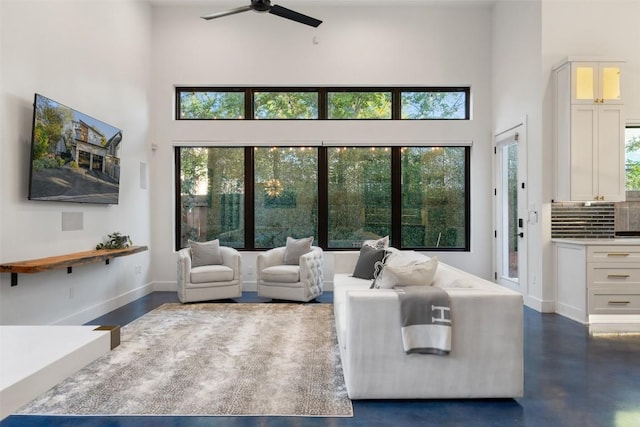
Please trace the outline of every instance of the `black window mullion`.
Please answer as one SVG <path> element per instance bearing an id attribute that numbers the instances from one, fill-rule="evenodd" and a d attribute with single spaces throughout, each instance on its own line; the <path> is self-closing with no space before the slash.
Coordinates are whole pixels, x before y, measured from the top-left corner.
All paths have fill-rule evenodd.
<path id="1" fill-rule="evenodd" d="M 328 248 L 328 176 L 328 162 L 327 147 L 318 147 L 318 158 L 318 245 L 326 251 Z"/>
<path id="2" fill-rule="evenodd" d="M 244 217 L 245 239 L 244 245 L 246 250 L 253 250 L 255 247 L 255 226 L 254 222 L 255 217 L 254 188 L 255 171 L 254 164 L 254 147 L 245 147 L 244 153 L 245 157 L 244 162 L 245 172 L 244 193 L 245 191 L 244 210 Z"/>
<path id="3" fill-rule="evenodd" d="M 318 88 L 318 120 L 326 120 L 328 116 L 328 90 L 325 88 Z"/>
<path id="4" fill-rule="evenodd" d="M 174 149 L 174 165 L 176 173 L 174 179 L 175 201 L 175 237 L 174 235 L 175 243 L 175 250 L 177 251 L 181 249 L 182 232 L 182 216 L 181 177 L 180 170 L 181 172 L 181 162 L 180 147 L 175 146 Z"/>
<path id="5" fill-rule="evenodd" d="M 401 118 L 401 90 L 397 88 L 396 88 L 392 90 L 392 120 L 400 120 Z"/>
<path id="6" fill-rule="evenodd" d="M 396 247 L 402 247 L 402 180 L 401 157 L 401 147 L 392 147 L 391 160 L 392 163 L 391 168 L 391 207 L 391 240 Z"/>
<path id="7" fill-rule="evenodd" d="M 255 118 L 254 115 L 254 90 L 247 88 L 245 91 L 245 102 L 244 106 L 245 112 L 245 119 L 249 120 L 253 120 Z"/>
<path id="8" fill-rule="evenodd" d="M 470 181 L 471 147 L 467 146 L 465 149 L 465 192 L 464 190 L 465 198 L 465 244 L 464 251 L 470 251 L 470 237 L 471 233 L 470 220 L 471 215 L 470 190 Z"/>

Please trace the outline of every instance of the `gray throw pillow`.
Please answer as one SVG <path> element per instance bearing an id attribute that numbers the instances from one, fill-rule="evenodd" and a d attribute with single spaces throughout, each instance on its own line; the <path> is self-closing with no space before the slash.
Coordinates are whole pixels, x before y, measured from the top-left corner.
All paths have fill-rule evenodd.
<path id="1" fill-rule="evenodd" d="M 361 246 L 360 254 L 353 273 L 353 277 L 355 277 L 370 280 L 374 279 L 374 275 L 376 266 L 376 263 L 381 263 L 384 258 L 386 253 L 385 249 L 376 249 L 367 245 Z"/>
<path id="2" fill-rule="evenodd" d="M 284 260 L 284 264 L 289 265 L 299 265 L 299 257 L 311 251 L 311 247 L 313 242 L 313 236 L 305 238 L 297 239 L 287 237 L 286 247 L 285 251 Z"/>
<path id="3" fill-rule="evenodd" d="M 218 265 L 222 264 L 222 257 L 220 251 L 219 239 L 206 242 L 197 242 L 189 240 L 189 245 L 191 249 L 192 267 L 197 267 L 207 265 Z"/>

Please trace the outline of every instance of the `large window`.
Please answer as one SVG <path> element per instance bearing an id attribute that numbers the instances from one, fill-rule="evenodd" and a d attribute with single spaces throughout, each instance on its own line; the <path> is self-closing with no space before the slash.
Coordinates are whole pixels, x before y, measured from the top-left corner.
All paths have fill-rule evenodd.
<path id="1" fill-rule="evenodd" d="M 418 120 L 470 120 L 470 87 L 385 87 L 381 88 L 361 87 L 310 87 L 266 88 L 244 87 L 223 88 L 209 87 L 177 87 L 176 92 L 176 120 L 214 120 L 218 119 L 245 120 Z"/>
<path id="2" fill-rule="evenodd" d="M 316 147 L 176 147 L 176 249 L 186 246 L 189 240 L 210 240 L 219 237 L 221 244 L 247 250 L 264 249 L 285 245 L 287 235 L 298 238 L 314 236 L 315 244 L 327 249 L 351 249 L 360 247 L 363 241 L 389 235 L 393 246 L 409 249 L 469 251 L 469 147 L 368 147 L 320 146 Z"/>
<path id="3" fill-rule="evenodd" d="M 313 236 L 317 239 L 317 205 L 318 196 L 317 165 L 318 151 L 317 147 L 279 147 L 267 148 L 254 148 L 254 200 L 255 248 L 270 248 L 285 245 L 287 236 L 304 237 Z"/>
<path id="4" fill-rule="evenodd" d="M 631 125 L 626 127 L 625 134 L 625 154 L 626 180 L 627 200 L 640 200 L 640 125 Z"/>
<path id="5" fill-rule="evenodd" d="M 245 175 L 244 171 L 245 159 L 245 148 L 182 147 L 177 150 L 179 164 L 179 184 L 177 217 L 178 227 L 177 234 L 180 247 L 186 247 L 188 240 L 203 241 L 219 238 L 222 245 L 240 248 L 245 247 L 244 213 Z"/>
<path id="6" fill-rule="evenodd" d="M 363 241 L 391 234 L 391 152 L 390 148 L 330 147 L 328 153 L 328 248 L 345 248 L 360 247 Z"/>
<path id="7" fill-rule="evenodd" d="M 467 226 L 465 217 L 466 195 L 466 168 L 465 147 L 409 147 L 402 149 L 402 247 L 454 248 L 464 247 Z"/>

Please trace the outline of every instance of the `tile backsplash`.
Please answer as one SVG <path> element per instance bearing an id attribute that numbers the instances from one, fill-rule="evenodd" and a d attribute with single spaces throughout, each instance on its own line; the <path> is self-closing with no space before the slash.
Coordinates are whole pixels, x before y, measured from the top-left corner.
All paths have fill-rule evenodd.
<path id="1" fill-rule="evenodd" d="M 551 216 L 552 234 L 552 238 L 610 238 L 614 237 L 615 225 L 615 203 L 593 203 L 589 204 L 572 202 L 560 202 L 552 204 Z"/>
<path id="2" fill-rule="evenodd" d="M 611 238 L 615 236 L 615 231 L 640 231 L 640 201 L 627 201 L 629 202 L 607 203 L 560 202 L 552 204 L 551 214 L 552 238 Z"/>
<path id="3" fill-rule="evenodd" d="M 621 231 L 640 231 L 640 201 L 631 201 L 629 202 L 624 202 L 616 203 L 615 214 L 615 218 L 616 230 Z"/>

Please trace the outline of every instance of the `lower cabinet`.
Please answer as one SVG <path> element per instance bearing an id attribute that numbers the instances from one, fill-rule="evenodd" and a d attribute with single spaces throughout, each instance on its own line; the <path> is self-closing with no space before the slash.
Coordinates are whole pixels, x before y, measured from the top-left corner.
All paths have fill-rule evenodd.
<path id="1" fill-rule="evenodd" d="M 587 251 L 587 297 L 589 314 L 640 314 L 640 248 L 634 246 L 630 247 L 588 246 Z"/>
<path id="2" fill-rule="evenodd" d="M 556 312 L 581 323 L 589 323 L 589 315 L 640 314 L 640 246 L 632 245 L 591 245 L 558 242 L 554 244 L 556 296 Z"/>

